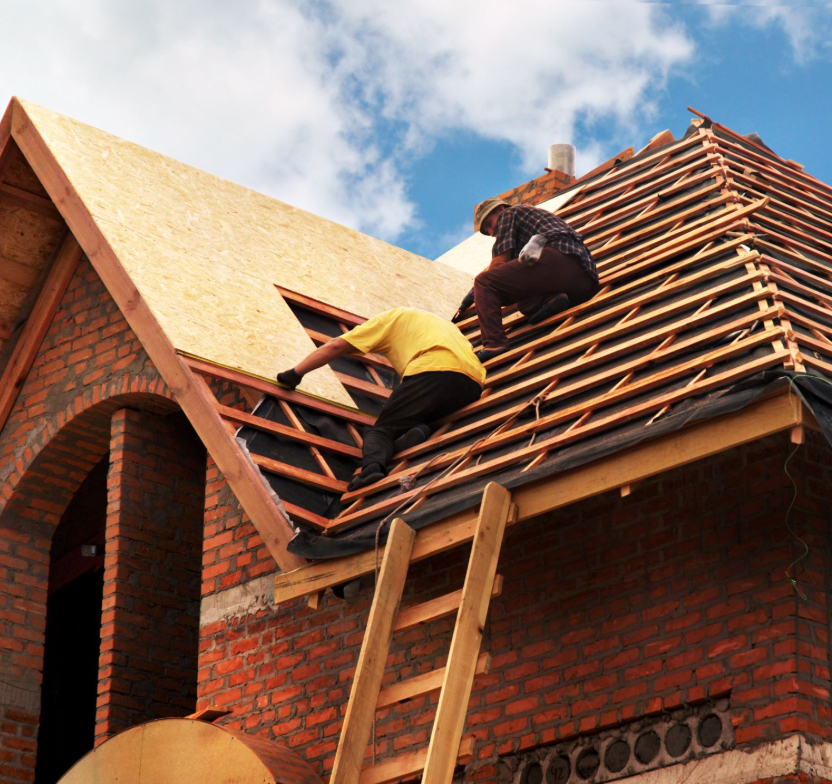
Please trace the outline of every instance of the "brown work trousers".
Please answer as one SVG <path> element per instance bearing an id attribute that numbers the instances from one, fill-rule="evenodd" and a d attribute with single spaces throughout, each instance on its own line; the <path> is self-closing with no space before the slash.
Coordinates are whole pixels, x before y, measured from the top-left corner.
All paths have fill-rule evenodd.
<path id="1" fill-rule="evenodd" d="M 521 313 L 530 317 L 549 299 L 559 293 L 566 293 L 569 297 L 571 307 L 587 300 L 595 294 L 599 287 L 597 282 L 581 264 L 578 258 L 561 252 L 553 248 L 545 247 L 535 265 L 529 266 L 515 259 L 479 273 L 474 281 L 474 296 L 484 348 L 502 348 L 509 344 L 502 321 L 501 307 L 516 303 Z"/>

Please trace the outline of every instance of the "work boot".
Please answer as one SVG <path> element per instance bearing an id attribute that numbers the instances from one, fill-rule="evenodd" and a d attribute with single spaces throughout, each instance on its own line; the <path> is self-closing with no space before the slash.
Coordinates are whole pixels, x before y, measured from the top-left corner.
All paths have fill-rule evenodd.
<path id="1" fill-rule="evenodd" d="M 381 464 L 377 463 L 372 463 L 362 468 L 360 473 L 352 478 L 347 487 L 347 493 L 361 488 L 379 480 L 385 477 L 387 472 Z"/>
<path id="2" fill-rule="evenodd" d="M 570 301 L 568 295 L 564 293 L 560 293 L 549 300 L 536 311 L 529 319 L 528 323 L 533 325 L 541 322 L 552 316 L 564 311 L 570 307 Z"/>
<path id="3" fill-rule="evenodd" d="M 425 424 L 420 424 L 415 426 L 394 441 L 394 449 L 396 453 L 415 446 L 424 442 L 430 435 L 430 428 Z"/>
<path id="4" fill-rule="evenodd" d="M 488 360 L 501 354 L 508 350 L 508 346 L 504 347 L 494 348 L 484 348 L 477 352 L 476 355 L 477 359 L 483 364 Z"/>

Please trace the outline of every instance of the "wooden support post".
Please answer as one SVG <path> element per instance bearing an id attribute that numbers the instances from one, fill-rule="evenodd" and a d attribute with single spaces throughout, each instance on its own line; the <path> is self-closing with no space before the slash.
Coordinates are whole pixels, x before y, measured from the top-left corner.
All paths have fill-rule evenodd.
<path id="1" fill-rule="evenodd" d="M 387 542 L 359 659 L 329 784 L 358 784 L 371 730 L 384 669 L 390 646 L 395 618 L 397 614 L 415 538 L 415 531 L 398 518 L 393 521 Z"/>
<path id="2" fill-rule="evenodd" d="M 462 600 L 453 636 L 422 780 L 423 784 L 451 784 L 463 730 L 495 573 L 504 531 L 511 504 L 510 492 L 495 483 L 488 483 L 484 493 L 463 592 Z"/>

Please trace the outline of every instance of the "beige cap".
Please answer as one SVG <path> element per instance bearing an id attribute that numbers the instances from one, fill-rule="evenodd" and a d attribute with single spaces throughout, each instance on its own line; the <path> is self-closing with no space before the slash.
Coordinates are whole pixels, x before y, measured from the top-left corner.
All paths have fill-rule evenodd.
<path id="1" fill-rule="evenodd" d="M 474 231 L 482 232 L 482 225 L 486 218 L 499 206 L 509 206 L 507 202 L 497 197 L 492 197 L 476 205 L 474 209 Z"/>

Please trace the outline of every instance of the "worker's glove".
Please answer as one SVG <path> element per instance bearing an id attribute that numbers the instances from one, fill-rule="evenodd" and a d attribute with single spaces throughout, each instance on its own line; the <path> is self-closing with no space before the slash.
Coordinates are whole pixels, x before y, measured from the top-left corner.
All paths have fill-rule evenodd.
<path id="1" fill-rule="evenodd" d="M 474 291 L 473 288 L 463 298 L 457 311 L 451 319 L 453 323 L 457 323 L 463 319 L 465 311 L 467 311 L 474 303 Z"/>
<path id="2" fill-rule="evenodd" d="M 526 265 L 531 266 L 539 260 L 541 253 L 547 242 L 547 237 L 541 234 L 535 234 L 523 248 L 519 255 L 519 260 Z"/>
<path id="3" fill-rule="evenodd" d="M 297 373 L 294 368 L 289 369 L 289 370 L 282 372 L 277 375 L 277 381 L 284 386 L 292 390 L 294 390 L 302 380 L 303 376 Z"/>

